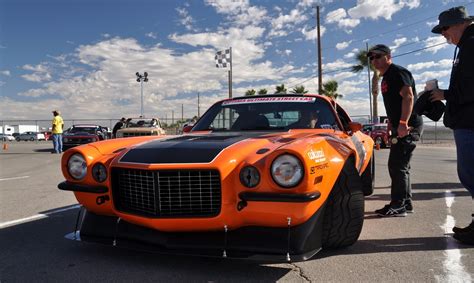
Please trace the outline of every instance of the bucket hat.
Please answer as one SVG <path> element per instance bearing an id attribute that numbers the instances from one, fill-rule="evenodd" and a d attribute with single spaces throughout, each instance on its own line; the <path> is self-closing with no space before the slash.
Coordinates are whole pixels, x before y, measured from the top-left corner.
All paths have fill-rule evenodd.
<path id="1" fill-rule="evenodd" d="M 430 91 L 423 91 L 415 103 L 414 108 L 414 112 L 420 115 L 424 115 L 433 121 L 437 122 L 442 116 L 446 108 L 445 104 L 441 101 L 430 101 L 430 96 L 431 98 L 432 92 Z"/>
<path id="2" fill-rule="evenodd" d="M 444 27 L 446 27 L 465 22 L 466 21 L 474 21 L 474 16 L 468 16 L 467 9 L 463 6 L 457 6 L 459 7 L 454 7 L 440 13 L 438 19 L 439 19 L 439 23 L 432 29 L 432 33 L 439 34 L 441 34 Z"/>

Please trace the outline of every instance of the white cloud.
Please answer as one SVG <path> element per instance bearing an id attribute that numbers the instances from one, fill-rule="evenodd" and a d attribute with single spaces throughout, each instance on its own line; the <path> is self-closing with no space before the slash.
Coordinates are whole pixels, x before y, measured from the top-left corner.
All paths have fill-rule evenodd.
<path id="1" fill-rule="evenodd" d="M 308 31 L 306 26 L 301 29 L 301 32 L 304 36 L 306 40 L 310 40 L 312 41 L 316 39 L 317 37 L 317 29 L 315 28 L 310 28 Z M 320 33 L 321 37 L 323 36 L 326 31 L 326 29 L 324 26 L 320 26 Z"/>
<path id="2" fill-rule="evenodd" d="M 412 64 L 407 65 L 407 69 L 413 72 L 429 68 L 440 68 L 445 69 L 449 68 L 450 69 L 452 65 L 452 60 L 446 59 L 444 59 L 437 62 L 431 61 Z"/>
<path id="3" fill-rule="evenodd" d="M 2 70 L 4 71 L 0 71 L 0 74 L 6 76 L 11 76 L 11 74 L 9 70 Z"/>
<path id="4" fill-rule="evenodd" d="M 328 13 L 326 17 L 326 23 L 336 23 L 338 27 L 344 30 L 349 33 L 351 33 L 351 29 L 355 27 L 360 24 L 360 20 L 348 17 L 348 15 L 345 9 L 341 8 L 335 10 Z"/>
<path id="5" fill-rule="evenodd" d="M 442 70 L 440 71 L 428 71 L 421 73 L 413 73 L 413 78 L 414 76 L 415 81 L 420 82 L 425 82 L 432 79 L 439 79 L 450 76 L 451 70 Z"/>
<path id="6" fill-rule="evenodd" d="M 346 42 L 341 42 L 336 44 L 336 49 L 341 50 L 342 50 L 348 47 L 352 41 L 344 41 Z"/>
<path id="7" fill-rule="evenodd" d="M 46 66 L 46 64 L 39 64 L 35 66 L 34 66 L 27 64 L 22 67 L 22 69 L 27 71 L 31 71 L 34 73 L 21 75 L 21 77 L 28 81 L 35 82 L 43 82 L 51 80 L 52 78 L 51 71 L 50 73 L 49 67 Z"/>
<path id="8" fill-rule="evenodd" d="M 150 38 L 157 39 L 157 34 L 153 32 L 148 32 L 150 33 L 146 33 L 145 36 Z"/>
<path id="9" fill-rule="evenodd" d="M 215 8 L 217 13 L 227 15 L 227 20 L 235 26 L 256 25 L 267 19 L 267 12 L 265 8 L 250 5 L 248 0 L 206 0 L 205 3 L 206 5 L 211 6 Z"/>
<path id="10" fill-rule="evenodd" d="M 273 19 L 270 21 L 271 29 L 268 36 L 271 37 L 277 37 L 287 35 L 288 31 L 292 31 L 296 25 L 301 23 L 307 20 L 308 16 L 305 14 L 301 13 L 301 11 L 297 9 L 292 9 L 289 14 L 284 14 L 280 13 L 278 17 Z"/>
<path id="11" fill-rule="evenodd" d="M 346 68 L 350 67 L 354 64 L 348 63 L 340 59 L 337 59 L 336 61 L 324 64 L 323 63 L 322 69 L 326 72 L 343 69 Z"/>
<path id="12" fill-rule="evenodd" d="M 179 23 L 184 26 L 187 30 L 193 30 L 193 28 L 192 24 L 194 23 L 194 19 L 190 16 L 187 10 L 188 9 L 178 7 L 176 10 L 178 12 L 179 18 Z"/>
<path id="13" fill-rule="evenodd" d="M 348 14 L 353 18 L 357 19 L 366 18 L 375 20 L 379 18 L 383 18 L 387 20 L 391 20 L 392 15 L 396 13 L 405 7 L 412 9 L 417 8 L 420 4 L 420 0 L 402 0 L 398 1 L 392 0 L 358 0 L 356 6 L 348 10 Z"/>
<path id="14" fill-rule="evenodd" d="M 444 37 L 440 36 L 432 36 L 423 41 L 424 45 L 425 48 L 429 48 L 424 51 L 426 52 L 430 52 L 434 54 L 438 52 L 440 50 L 449 47 L 449 45 L 447 44 L 442 44 L 447 42 L 446 41 Z"/>
<path id="15" fill-rule="evenodd" d="M 6 84 L 6 82 L 2 81 L 0 81 L 0 87 Z"/>

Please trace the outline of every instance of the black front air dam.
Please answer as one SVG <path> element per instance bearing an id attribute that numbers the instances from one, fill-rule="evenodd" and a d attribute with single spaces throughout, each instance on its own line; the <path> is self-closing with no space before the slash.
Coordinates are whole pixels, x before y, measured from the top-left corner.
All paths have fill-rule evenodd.
<path id="1" fill-rule="evenodd" d="M 103 216 L 86 211 L 81 224 L 80 235 L 80 241 L 93 242 L 121 247 L 160 253 L 207 256 L 212 257 L 220 257 L 237 258 L 262 261 L 274 261 L 278 262 L 307 260 L 317 253 L 321 248 L 321 243 L 324 208 L 323 207 L 304 223 L 290 228 L 254 227 L 245 227 L 225 232 L 223 226 L 222 231 L 214 232 L 164 232 L 132 224 L 122 220 L 117 221 L 117 217 Z M 289 258 L 287 257 L 289 249 Z"/>

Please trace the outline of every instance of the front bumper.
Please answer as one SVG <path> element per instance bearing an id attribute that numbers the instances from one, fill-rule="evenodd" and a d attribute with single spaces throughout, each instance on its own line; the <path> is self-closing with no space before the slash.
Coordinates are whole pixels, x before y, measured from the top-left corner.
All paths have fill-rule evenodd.
<path id="1" fill-rule="evenodd" d="M 223 226 L 221 231 L 193 232 L 165 232 L 136 225 L 125 221 L 117 217 L 98 215 L 83 209 L 84 213 L 80 225 L 81 229 L 65 236 L 68 238 L 81 241 L 94 242 L 114 246 L 167 254 L 194 255 L 212 257 L 234 258 L 252 260 L 278 262 L 307 260 L 313 256 L 321 249 L 323 218 L 325 205 L 316 212 L 305 223 L 295 226 L 291 226 L 291 219 L 289 219 L 287 228 L 264 227 L 253 226 L 240 228 L 235 230 L 229 230 Z"/>

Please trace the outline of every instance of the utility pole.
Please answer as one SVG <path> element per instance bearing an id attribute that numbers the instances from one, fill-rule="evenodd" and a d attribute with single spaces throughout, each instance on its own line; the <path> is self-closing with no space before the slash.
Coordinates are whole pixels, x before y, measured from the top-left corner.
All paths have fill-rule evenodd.
<path id="1" fill-rule="evenodd" d="M 197 101 L 198 99 L 197 104 L 197 117 L 200 118 L 200 94 L 198 91 Z"/>
<path id="2" fill-rule="evenodd" d="M 229 48 L 230 52 L 230 68 L 228 72 L 228 76 L 229 94 L 229 98 L 232 98 L 232 64 L 233 66 L 232 57 L 232 47 Z"/>
<path id="3" fill-rule="evenodd" d="M 318 58 L 318 93 L 321 94 L 322 92 L 322 64 L 321 45 L 320 26 L 320 9 L 319 4 L 316 8 L 317 13 L 316 17 L 317 21 L 317 38 Z"/>
<path id="4" fill-rule="evenodd" d="M 138 72 L 136 72 L 137 82 L 140 82 L 141 84 L 141 117 L 144 117 L 144 113 L 143 98 L 143 82 L 148 82 L 148 73 L 146 72 L 142 75 Z"/>
<path id="5" fill-rule="evenodd" d="M 181 108 L 181 120 L 183 123 L 184 119 L 184 106 L 182 103 Z"/>

